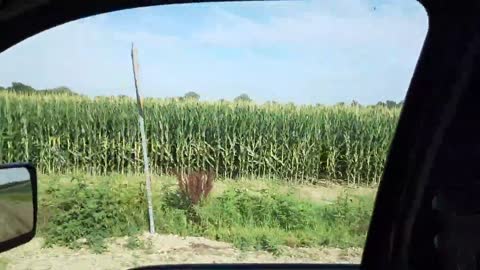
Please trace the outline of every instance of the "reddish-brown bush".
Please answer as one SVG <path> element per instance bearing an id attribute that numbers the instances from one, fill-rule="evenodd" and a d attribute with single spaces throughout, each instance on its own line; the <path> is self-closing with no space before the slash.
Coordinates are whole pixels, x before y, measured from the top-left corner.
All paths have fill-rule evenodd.
<path id="1" fill-rule="evenodd" d="M 181 193 L 189 199 L 193 205 L 200 203 L 203 199 L 207 198 L 213 188 L 213 183 L 215 176 L 214 172 L 199 171 L 195 171 L 197 172 L 185 173 L 181 172 L 176 174 L 178 182 L 179 189 Z"/>

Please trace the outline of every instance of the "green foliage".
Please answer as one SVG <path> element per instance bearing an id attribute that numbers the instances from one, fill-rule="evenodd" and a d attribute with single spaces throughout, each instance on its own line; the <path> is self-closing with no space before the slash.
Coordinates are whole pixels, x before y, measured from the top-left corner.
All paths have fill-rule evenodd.
<path id="1" fill-rule="evenodd" d="M 362 106 L 361 105 L 358 101 L 354 100 L 351 102 L 351 106 L 356 107 Z"/>
<path id="2" fill-rule="evenodd" d="M 36 90 L 32 87 L 19 82 L 12 82 L 12 86 L 10 88 L 11 91 L 14 91 L 18 93 L 24 93 L 35 92 Z"/>
<path id="3" fill-rule="evenodd" d="M 183 98 L 186 100 L 198 100 L 200 99 L 200 95 L 195 92 L 191 91 L 185 94 Z"/>
<path id="4" fill-rule="evenodd" d="M 198 102 L 145 99 L 146 130 L 152 171 L 157 174 L 168 174 L 174 169 L 194 168 L 213 169 L 218 177 L 234 178 L 241 177 L 268 177 L 296 181 L 307 181 L 312 182 L 316 179 L 341 179 L 351 183 L 374 184 L 380 179 L 389 145 L 396 126 L 400 110 L 396 108 L 374 107 L 327 106 L 263 105 L 247 103 Z M 81 97 L 45 95 L 33 98 L 29 96 L 0 92 L 0 163 L 31 161 L 37 164 L 39 171 L 46 174 L 83 172 L 105 175 L 112 173 L 141 173 L 143 169 L 141 146 L 135 99 L 105 98 L 92 99 Z"/>
<path id="5" fill-rule="evenodd" d="M 65 95 L 78 96 L 78 94 L 73 91 L 69 88 L 64 86 L 59 86 L 61 87 L 58 87 L 50 89 L 40 90 L 39 93 L 47 94 L 60 95 Z"/>
<path id="6" fill-rule="evenodd" d="M 11 201 L 23 201 L 25 202 L 32 201 L 32 191 L 31 184 L 29 180 L 25 181 L 19 182 L 13 182 L 2 185 L 0 185 L 0 200 Z"/>
<path id="7" fill-rule="evenodd" d="M 333 203 L 328 205 L 302 200 L 292 194 L 284 193 L 274 190 L 263 190 L 257 191 L 235 188 L 230 188 L 218 195 L 209 198 L 198 205 L 193 205 L 178 189 L 163 186 L 154 188 L 154 206 L 157 232 L 188 236 L 201 236 L 216 240 L 230 242 L 242 249 L 252 249 L 265 250 L 275 254 L 281 252 L 281 246 L 300 247 L 325 246 L 343 247 L 360 246 L 364 244 L 373 202 L 371 198 L 354 197 L 346 194 Z M 105 239 L 110 237 L 130 235 L 125 246 L 134 249 L 145 246 L 135 235 L 138 231 L 146 231 L 148 227 L 142 190 L 136 184 L 112 181 L 113 179 L 92 182 L 79 177 L 65 183 L 50 181 L 42 192 L 40 205 L 40 232 L 47 240 L 47 245 L 55 244 L 75 248 L 85 245 L 98 252 L 105 250 Z M 84 244 L 79 239 L 86 239 Z"/>
<path id="8" fill-rule="evenodd" d="M 8 259 L 4 258 L 0 258 L 0 270 L 6 270 L 10 261 Z"/>
<path id="9" fill-rule="evenodd" d="M 304 229 L 310 227 L 315 223 L 314 208 L 310 203 L 300 201 L 291 195 L 281 194 L 264 190 L 256 194 L 245 190 L 235 189 L 227 191 L 219 197 L 215 199 L 215 203 L 210 204 L 204 208 L 202 213 L 203 221 L 208 223 L 211 226 L 232 226 L 237 225 L 259 227 L 268 227 L 275 226 L 284 230 L 291 230 Z"/>
<path id="10" fill-rule="evenodd" d="M 115 185 L 107 181 L 93 184 L 87 182 L 82 178 L 72 178 L 71 183 L 67 185 L 62 185 L 52 182 L 46 190 L 41 202 L 41 208 L 44 220 L 40 227 L 46 238 L 46 246 L 56 244 L 76 248 L 82 246 L 81 239 L 86 239 L 85 244 L 94 250 L 100 252 L 105 248 L 104 238 L 127 235 L 136 232 L 146 225 L 145 219 L 143 193 L 139 187 L 135 188 L 119 185 Z"/>
<path id="11" fill-rule="evenodd" d="M 23 190 L 23 191 L 27 190 L 31 190 L 31 182 L 30 180 L 26 180 L 24 181 L 10 182 L 5 184 L 1 184 L 0 187 L 0 192 L 4 191 L 2 190 L 8 189 L 8 193 L 9 192 L 11 191 L 13 187 L 15 187 L 14 190 L 18 191 Z"/>
<path id="12" fill-rule="evenodd" d="M 137 237 L 139 236 L 134 235 L 127 237 L 127 243 L 124 245 L 129 249 L 133 249 L 131 250 L 138 249 L 143 249 L 145 248 L 145 244 Z"/>
<path id="13" fill-rule="evenodd" d="M 381 101 L 376 104 L 376 106 L 381 106 L 389 108 L 401 108 L 403 105 L 403 100 L 397 103 L 397 102 L 389 100 L 388 100 L 384 102 Z"/>
<path id="14" fill-rule="evenodd" d="M 242 94 L 240 95 L 235 98 L 234 99 L 235 102 L 250 102 L 253 100 L 246 94 Z"/>
<path id="15" fill-rule="evenodd" d="M 353 243 L 363 243 L 366 237 L 370 221 L 370 217 L 373 209 L 373 198 L 369 197 L 353 197 L 346 193 L 339 197 L 338 197 L 336 201 L 322 210 L 320 215 L 321 219 L 325 221 L 331 229 L 330 231 L 331 235 L 335 237 L 335 239 L 329 239 L 329 242 L 335 242 L 340 246 L 345 247 L 350 245 Z M 348 234 L 349 238 L 344 238 L 342 234 Z"/>
<path id="16" fill-rule="evenodd" d="M 206 210 L 211 216 L 209 228 L 216 224 L 219 232 L 233 227 L 231 234 L 222 235 L 221 240 L 234 242 L 239 247 L 252 246 L 263 249 L 270 249 L 274 246 L 280 245 L 293 246 L 320 246 L 324 245 L 341 247 L 362 246 L 365 238 L 371 213 L 372 205 L 367 203 L 358 206 L 347 196 L 347 203 L 341 199 L 330 206 L 320 205 L 300 200 L 290 195 L 264 191 L 260 194 L 255 195 L 248 192 L 242 192 L 242 196 L 236 191 L 233 197 L 231 191 L 220 197 L 224 199 L 212 208 L 221 208 L 223 212 L 211 210 Z M 366 223 L 367 226 L 356 225 Z M 216 214 L 217 219 L 213 218 Z M 269 242 L 271 245 L 264 244 Z M 358 223 L 349 223 L 354 221 Z M 240 195 L 240 198 L 235 197 Z"/>
<path id="17" fill-rule="evenodd" d="M 36 89 L 31 86 L 18 82 L 12 82 L 11 86 L 5 88 L 0 86 L 0 91 L 6 91 L 17 94 L 30 95 L 61 95 L 80 96 L 79 94 L 73 91 L 69 88 L 65 86 L 56 87 L 51 89 L 41 89 L 43 90 Z"/>
<path id="18" fill-rule="evenodd" d="M 353 197 L 346 194 L 331 205 L 322 205 L 300 200 L 291 194 L 286 194 L 264 190 L 257 192 L 250 191 L 243 189 L 229 189 L 219 196 L 211 199 L 201 206 L 190 208 L 187 201 L 172 197 L 174 190 L 164 197 L 162 211 L 164 224 L 168 219 L 173 223 L 166 226 L 160 225 L 159 231 L 169 233 L 204 236 L 217 240 L 231 242 L 241 249 L 257 249 L 266 250 L 274 253 L 279 252 L 278 246 L 304 247 L 313 246 L 332 246 L 341 247 L 362 246 L 364 243 L 373 205 L 373 201 L 369 198 Z"/>

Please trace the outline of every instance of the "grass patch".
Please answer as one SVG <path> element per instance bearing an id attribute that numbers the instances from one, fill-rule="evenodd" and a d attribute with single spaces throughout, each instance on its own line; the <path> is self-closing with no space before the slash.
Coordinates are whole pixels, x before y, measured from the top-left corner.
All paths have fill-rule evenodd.
<path id="1" fill-rule="evenodd" d="M 17 202 L 32 202 L 32 194 L 30 191 L 30 194 L 20 193 L 14 193 L 2 195 L 0 198 L 0 200 L 10 202 L 16 201 Z"/>
<path id="2" fill-rule="evenodd" d="M 9 262 L 8 260 L 4 258 L 0 258 L 0 270 L 6 270 Z"/>
<path id="3" fill-rule="evenodd" d="M 0 198 L 1 200 L 10 201 L 32 201 L 32 195 L 31 184 L 29 180 L 28 181 L 24 181 L 5 184 L 4 185 L 0 185 Z"/>
<path id="4" fill-rule="evenodd" d="M 132 235 L 127 238 L 127 241 L 125 245 L 126 248 L 134 250 L 137 249 L 145 249 L 145 245 L 142 240 L 139 239 L 138 236 L 134 235 Z"/>
<path id="5" fill-rule="evenodd" d="M 195 206 L 176 188 L 174 178 L 153 183 L 156 229 L 158 233 L 178 234 L 184 236 L 201 236 L 220 241 L 229 242 L 244 250 L 264 250 L 278 255 L 282 246 L 299 247 L 316 247 L 320 246 L 341 247 L 361 247 L 364 243 L 373 205 L 373 195 L 354 195 L 346 191 L 329 204 L 312 200 L 301 199 L 294 189 L 286 190 L 281 186 L 274 183 L 258 184 L 259 188 L 252 188 L 252 180 L 247 188 L 242 188 L 239 183 L 231 184 L 227 181 L 220 182 L 221 191 L 213 190 L 213 194 Z M 42 182 L 40 190 L 40 232 L 46 239 L 47 245 L 56 244 L 74 248 L 86 245 L 99 253 L 106 248 L 104 240 L 109 237 L 129 235 L 126 246 L 135 250 L 142 245 L 135 236 L 138 232 L 148 230 L 144 192 L 141 178 L 134 179 L 109 177 L 96 178 L 72 177 L 56 177 Z M 83 244 L 78 239 L 86 239 Z"/>
<path id="6" fill-rule="evenodd" d="M 145 228 L 146 223 L 145 214 L 145 206 L 143 196 L 143 188 L 139 183 L 132 185 L 116 183 L 107 180 L 89 184 L 84 178 L 72 177 L 69 183 L 65 184 L 52 181 L 40 197 L 41 210 L 39 229 L 46 238 L 46 245 L 58 244 L 74 248 L 80 247 L 83 242 L 95 251 L 102 252 L 105 248 L 104 238 L 122 236 L 134 234 Z M 83 239 L 87 241 L 78 241 Z"/>

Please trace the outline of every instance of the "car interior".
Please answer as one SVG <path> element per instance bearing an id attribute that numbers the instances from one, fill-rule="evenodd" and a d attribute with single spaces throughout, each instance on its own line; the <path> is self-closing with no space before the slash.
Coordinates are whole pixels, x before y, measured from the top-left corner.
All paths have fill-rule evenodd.
<path id="1" fill-rule="evenodd" d="M 141 267 L 134 269 L 366 269 L 370 270 L 401 269 L 456 269 L 469 270 L 480 269 L 480 195 L 480 172 L 476 171 L 480 155 L 480 91 L 480 2 L 472 0 L 459 1 L 447 0 L 420 0 L 428 14 L 428 32 L 410 84 L 379 187 L 361 265 L 263 264 L 168 265 Z M 205 1 L 171 0 L 103 0 L 95 1 L 73 0 L 68 1 L 42 0 L 0 0 L 0 53 L 29 37 L 63 23 L 98 14 L 139 7 L 200 2 Z M 0 251 L 5 251 L 29 241 L 35 236 L 35 224 L 33 229 L 15 238 L 0 243 Z M 35 213 L 37 208 L 35 167 L 30 164 L 20 164 L 1 165 L 0 170 L 18 167 L 27 169 L 31 180 Z"/>

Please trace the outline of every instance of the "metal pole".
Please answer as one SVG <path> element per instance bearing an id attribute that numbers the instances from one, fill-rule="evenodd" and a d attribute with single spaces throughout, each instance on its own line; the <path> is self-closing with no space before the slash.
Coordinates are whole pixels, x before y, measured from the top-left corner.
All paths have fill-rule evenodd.
<path id="1" fill-rule="evenodd" d="M 144 166 L 144 171 L 146 178 L 146 193 L 148 206 L 149 224 L 150 234 L 154 234 L 155 232 L 153 212 L 152 199 L 151 185 L 151 181 L 147 148 L 147 141 L 145 133 L 144 121 L 143 100 L 140 94 L 139 85 L 139 68 L 138 61 L 137 50 L 132 42 L 131 56 L 132 60 L 133 70 L 135 87 L 136 91 L 137 103 L 139 114 L 139 123 L 141 135 L 143 152 Z"/>

